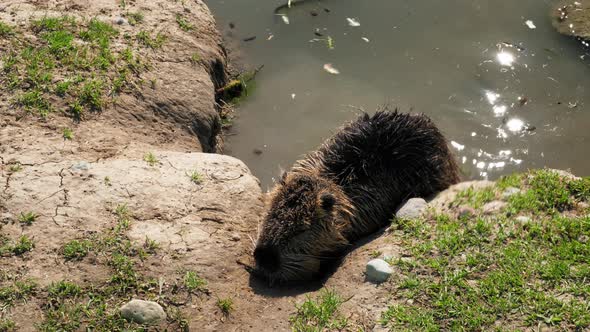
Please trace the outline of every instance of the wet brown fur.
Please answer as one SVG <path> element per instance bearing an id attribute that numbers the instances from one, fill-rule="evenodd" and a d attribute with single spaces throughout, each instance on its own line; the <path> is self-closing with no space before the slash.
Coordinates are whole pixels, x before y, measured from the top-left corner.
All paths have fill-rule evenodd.
<path id="1" fill-rule="evenodd" d="M 428 117 L 387 111 L 380 111 L 372 116 L 365 114 L 345 126 L 316 151 L 297 161 L 291 171 L 285 173 L 271 194 L 271 205 L 262 227 L 254 255 L 257 262 L 256 272 L 271 282 L 306 280 L 317 276 L 322 263 L 341 256 L 350 243 L 379 229 L 388 223 L 399 204 L 411 197 L 426 197 L 436 193 L 459 181 L 458 167 L 444 137 Z"/>

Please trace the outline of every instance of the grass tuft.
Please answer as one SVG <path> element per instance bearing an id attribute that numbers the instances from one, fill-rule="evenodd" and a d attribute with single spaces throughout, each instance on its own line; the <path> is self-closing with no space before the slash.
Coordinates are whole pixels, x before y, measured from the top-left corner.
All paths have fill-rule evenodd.
<path id="1" fill-rule="evenodd" d="M 3 38 L 9 37 L 13 35 L 14 35 L 14 29 L 9 25 L 1 21 L 0 22 L 0 37 Z"/>
<path id="2" fill-rule="evenodd" d="M 33 212 L 26 212 L 28 213 L 21 212 L 21 213 L 18 219 L 21 224 L 29 226 L 38 218 L 38 215 Z"/>
<path id="3" fill-rule="evenodd" d="M 207 283 L 204 278 L 199 277 L 197 273 L 193 271 L 187 271 L 184 277 L 184 285 L 190 294 L 191 293 L 195 291 L 204 291 L 207 284 Z"/>
<path id="4" fill-rule="evenodd" d="M 92 243 L 87 240 L 72 240 L 64 245 L 62 251 L 63 255 L 66 260 L 80 260 L 88 254 L 92 247 Z"/>
<path id="5" fill-rule="evenodd" d="M 143 160 L 149 164 L 150 166 L 154 166 L 158 164 L 159 164 L 159 160 L 157 158 L 152 152 L 149 152 L 144 155 Z"/>
<path id="6" fill-rule="evenodd" d="M 234 309 L 234 307 L 233 300 L 230 298 L 225 298 L 221 299 L 218 299 L 217 304 L 218 307 L 224 315 L 228 316 Z"/>
<path id="7" fill-rule="evenodd" d="M 64 139 L 65 140 L 71 140 L 75 137 L 74 136 L 72 129 L 65 127 L 62 131 L 62 136 Z"/>
<path id="8" fill-rule="evenodd" d="M 296 305 L 297 313 L 290 317 L 291 326 L 294 331 L 316 331 L 318 332 L 328 330 L 344 330 L 348 324 L 347 320 L 338 314 L 338 310 L 340 306 L 344 301 L 335 291 L 324 289 L 315 300 L 308 297 L 306 301 L 300 305 Z"/>
<path id="9" fill-rule="evenodd" d="M 189 176 L 190 181 L 194 183 L 195 184 L 200 184 L 204 181 L 204 177 L 198 172 L 195 170 L 194 170 L 189 173 L 187 173 L 188 178 Z"/>
<path id="10" fill-rule="evenodd" d="M 35 293 L 37 289 L 37 285 L 32 279 L 27 279 L 22 281 L 14 281 L 12 285 L 5 286 L 0 288 L 0 300 L 6 308 L 12 306 L 18 301 L 26 301 L 29 297 Z"/>
<path id="11" fill-rule="evenodd" d="M 176 21 L 179 26 L 183 31 L 188 32 L 193 30 L 194 29 L 194 25 L 190 24 L 188 20 L 186 18 L 179 14 L 177 14 L 176 17 Z"/>
<path id="12" fill-rule="evenodd" d="M 136 36 L 137 41 L 144 45 L 145 46 L 154 49 L 158 49 L 162 47 L 166 40 L 166 36 L 160 33 L 157 33 L 155 37 L 152 37 L 151 34 L 144 30 L 141 30 Z"/>

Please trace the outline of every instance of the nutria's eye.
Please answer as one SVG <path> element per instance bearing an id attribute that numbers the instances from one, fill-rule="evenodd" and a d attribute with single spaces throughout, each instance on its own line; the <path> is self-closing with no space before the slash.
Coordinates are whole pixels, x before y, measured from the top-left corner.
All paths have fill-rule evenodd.
<path id="1" fill-rule="evenodd" d="M 336 201 L 336 200 L 335 196 L 329 193 L 321 194 L 320 201 L 321 208 L 328 212 L 331 212 L 334 205 L 335 205 Z"/>

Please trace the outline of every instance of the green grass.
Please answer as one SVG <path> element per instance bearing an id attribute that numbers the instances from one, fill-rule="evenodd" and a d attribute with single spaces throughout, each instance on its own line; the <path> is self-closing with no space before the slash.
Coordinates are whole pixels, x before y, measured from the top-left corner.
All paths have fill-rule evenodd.
<path id="1" fill-rule="evenodd" d="M 27 213 L 22 212 L 21 213 L 18 219 L 21 224 L 29 226 L 32 225 L 33 221 L 34 223 L 38 217 L 38 215 L 33 212 L 25 212 Z"/>
<path id="2" fill-rule="evenodd" d="M 15 281 L 10 285 L 0 287 L 0 302 L 6 307 L 13 306 L 17 302 L 21 301 L 25 301 L 36 292 L 37 288 L 37 284 L 31 279 L 27 279 L 25 280 L 19 280 Z"/>
<path id="3" fill-rule="evenodd" d="M 190 181 L 196 184 L 200 184 L 204 181 L 204 177 L 198 172 L 195 170 L 194 170 L 189 173 L 187 173 L 188 178 L 189 176 Z"/>
<path id="4" fill-rule="evenodd" d="M 586 283 L 590 275 L 590 216 L 575 212 L 577 202 L 588 200 L 588 181 L 568 179 L 546 170 L 502 178 L 495 187 L 480 191 L 468 190 L 460 194 L 459 203 L 480 207 L 492 197 L 500 197 L 502 191 L 509 187 L 519 188 L 523 192 L 507 198 L 511 211 L 490 216 L 474 215 L 459 220 L 449 215 L 432 215 L 427 220 L 413 221 L 397 221 L 394 235 L 410 259 L 393 261 L 402 274 L 392 282 L 397 290 L 393 295 L 395 300 L 382 315 L 380 323 L 394 330 L 444 331 L 449 330 L 478 331 L 494 330 L 496 326 L 505 326 L 514 329 L 525 330 L 545 325 L 555 330 L 584 330 L 590 327 L 590 312 L 588 306 L 590 290 Z M 520 223 L 514 218 L 518 214 L 528 214 L 533 216 L 528 223 Z M 568 217 L 557 212 L 569 210 Z"/>
<path id="5" fill-rule="evenodd" d="M 315 300 L 309 297 L 304 303 L 295 306 L 297 310 L 296 314 L 290 317 L 290 321 L 293 331 L 302 332 L 316 332 L 338 330 L 344 330 L 348 324 L 346 319 L 339 315 L 339 308 L 344 301 L 335 291 L 324 289 Z"/>
<path id="6" fill-rule="evenodd" d="M 231 298 L 223 298 L 217 300 L 217 305 L 218 307 L 224 315 L 228 316 L 234 310 L 234 306 L 233 301 Z"/>
<path id="7" fill-rule="evenodd" d="M 58 301 L 66 298 L 70 298 L 79 296 L 82 292 L 82 288 L 76 284 L 68 281 L 63 280 L 61 281 L 52 283 L 47 289 L 49 297 Z"/>
<path id="8" fill-rule="evenodd" d="M 0 236 L 0 257 L 7 255 L 21 255 L 32 250 L 34 247 L 34 243 L 27 235 L 21 235 L 16 242 L 13 242 L 8 239 L 4 237 Z"/>
<path id="9" fill-rule="evenodd" d="M 141 30 L 136 36 L 137 41 L 143 45 L 150 48 L 154 49 L 158 49 L 162 47 L 166 40 L 166 36 L 160 33 L 157 33 L 155 37 L 151 37 L 153 36 L 148 32 L 144 30 Z"/>
<path id="10" fill-rule="evenodd" d="M 74 136 L 72 129 L 65 127 L 67 128 L 63 128 L 62 132 L 62 136 L 64 139 L 65 140 L 71 140 L 75 137 Z"/>
<path id="11" fill-rule="evenodd" d="M 0 22 L 0 38 L 3 38 L 11 36 L 15 33 L 14 32 L 13 28 L 9 25 L 1 21 Z"/>
<path id="12" fill-rule="evenodd" d="M 494 200 L 496 196 L 495 191 L 493 187 L 480 190 L 477 190 L 472 187 L 462 191 L 457 194 L 456 199 L 454 203 L 456 205 L 463 205 L 465 204 L 474 208 L 477 209 L 481 208 L 484 205 Z"/>
<path id="13" fill-rule="evenodd" d="M 187 271 L 184 276 L 183 282 L 185 287 L 188 291 L 190 293 L 197 291 L 204 291 L 207 284 L 206 280 L 200 277 L 199 277 L 197 273 L 193 271 Z"/>
<path id="14" fill-rule="evenodd" d="M 176 21 L 178 25 L 183 31 L 188 32 L 193 30 L 194 29 L 194 25 L 190 24 L 188 20 L 186 18 L 179 14 L 177 14 L 176 17 Z"/>
<path id="15" fill-rule="evenodd" d="M 33 20 L 31 22 L 31 27 L 33 31 L 37 33 L 45 31 L 46 32 L 52 32 L 74 27 L 77 23 L 75 18 L 70 16 L 52 17 L 48 17 L 46 16 L 39 19 Z"/>
<path id="16" fill-rule="evenodd" d="M 552 171 L 548 170 L 538 170 L 530 172 L 524 180 L 527 190 L 524 192 L 511 196 L 508 201 L 509 205 L 509 211 L 513 213 L 524 211 L 536 214 L 555 214 L 572 208 L 576 201 L 588 201 L 590 194 L 590 180 L 586 179 L 574 180 L 567 179 Z"/>
<path id="17" fill-rule="evenodd" d="M 68 16 L 47 17 L 31 20 L 28 27 L 13 27 L 13 33 L 4 37 L 11 39 L 11 47 L 9 51 L 2 51 L 4 77 L 2 89 L 9 90 L 11 95 L 15 96 L 11 101 L 17 108 L 44 118 L 55 111 L 61 111 L 79 121 L 86 111 L 100 111 L 126 87 L 138 88 L 139 74 L 148 68 L 139 56 L 135 57 L 129 46 L 120 52 L 111 45 L 119 37 L 119 31 L 110 24 L 95 18 L 85 21 L 78 21 Z M 16 36 L 32 33 L 38 38 L 21 38 Z M 150 41 L 154 46 L 163 41 L 161 36 Z"/>
<path id="18" fill-rule="evenodd" d="M 157 158 L 152 152 L 149 152 L 144 155 L 143 160 L 149 164 L 150 166 L 154 166 L 158 164 L 159 164 L 159 160 Z"/>
<path id="19" fill-rule="evenodd" d="M 37 112 L 41 117 L 46 117 L 53 109 L 50 103 L 47 99 L 42 91 L 38 89 L 36 89 L 29 91 L 25 92 L 17 98 L 17 103 L 25 109 L 25 110 Z"/>
<path id="20" fill-rule="evenodd" d="M 82 86 L 82 90 L 79 98 L 80 104 L 86 105 L 90 110 L 95 111 L 100 111 L 104 108 L 105 103 L 103 99 L 104 87 L 104 82 L 99 79 L 95 79 L 88 82 Z"/>
<path id="21" fill-rule="evenodd" d="M 160 247 L 160 246 L 158 242 L 154 240 L 149 238 L 146 235 L 145 241 L 143 246 L 145 250 L 149 253 L 155 253 Z"/>
<path id="22" fill-rule="evenodd" d="M 73 240 L 68 242 L 63 246 L 62 251 L 63 255 L 66 260 L 80 260 L 88 254 L 92 247 L 92 243 L 87 240 Z"/>
<path id="23" fill-rule="evenodd" d="M 127 12 L 125 15 L 130 25 L 135 26 L 140 24 L 144 22 L 144 14 L 141 12 Z"/>
<path id="24" fill-rule="evenodd" d="M 383 313 L 380 322 L 384 325 L 391 324 L 389 325 L 403 326 L 411 331 L 420 331 L 431 332 L 440 331 L 440 327 L 435 323 L 435 319 L 432 311 L 426 310 L 421 310 L 415 307 L 400 305 L 392 305 Z"/>
<path id="25" fill-rule="evenodd" d="M 18 172 L 22 170 L 23 168 L 21 163 L 19 162 L 18 162 L 11 164 L 9 167 L 9 171 L 12 173 Z"/>
<path id="26" fill-rule="evenodd" d="M 196 64 L 200 62 L 201 60 L 201 58 L 200 54 L 195 52 L 191 56 L 190 61 L 192 64 Z"/>
<path id="27" fill-rule="evenodd" d="M 17 327 L 15 323 L 11 320 L 7 318 L 0 318 L 0 332 L 8 332 L 17 331 L 16 327 Z"/>

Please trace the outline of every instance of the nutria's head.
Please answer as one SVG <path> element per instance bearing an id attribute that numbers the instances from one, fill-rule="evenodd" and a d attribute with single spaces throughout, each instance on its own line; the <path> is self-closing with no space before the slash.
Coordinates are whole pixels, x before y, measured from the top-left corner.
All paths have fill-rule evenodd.
<path id="1" fill-rule="evenodd" d="M 318 274 L 322 262 L 333 260 L 338 253 L 349 244 L 342 233 L 351 216 L 351 207 L 348 200 L 339 187 L 329 180 L 317 175 L 292 173 L 284 176 L 272 193 L 270 209 L 263 223 L 254 253 L 256 264 L 255 272 L 260 276 L 267 279 L 270 283 L 306 280 L 314 277 Z"/>

